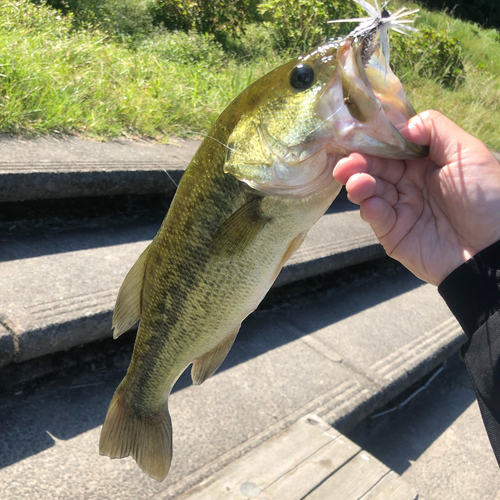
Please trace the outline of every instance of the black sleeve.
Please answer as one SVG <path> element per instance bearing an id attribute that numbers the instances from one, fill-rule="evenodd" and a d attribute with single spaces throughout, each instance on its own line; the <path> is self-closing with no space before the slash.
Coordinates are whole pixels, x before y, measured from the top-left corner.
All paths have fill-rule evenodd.
<path id="1" fill-rule="evenodd" d="M 461 348 L 461 355 L 465 362 L 474 388 L 485 427 L 497 460 L 500 466 L 500 242 L 499 241 L 473 257 L 450 274 L 437 289 L 461 325 L 469 340 Z"/>

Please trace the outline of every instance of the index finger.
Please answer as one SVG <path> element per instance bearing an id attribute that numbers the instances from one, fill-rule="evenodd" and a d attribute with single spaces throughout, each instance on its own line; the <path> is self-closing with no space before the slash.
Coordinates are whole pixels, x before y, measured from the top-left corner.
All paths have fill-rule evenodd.
<path id="1" fill-rule="evenodd" d="M 346 184 L 348 180 L 353 174 L 366 173 L 374 177 L 382 179 L 394 185 L 398 183 L 405 171 L 405 165 L 403 161 L 391 159 L 385 159 L 357 153 L 351 153 L 349 156 L 340 160 L 335 167 L 333 173 L 336 180 L 342 184 Z"/>

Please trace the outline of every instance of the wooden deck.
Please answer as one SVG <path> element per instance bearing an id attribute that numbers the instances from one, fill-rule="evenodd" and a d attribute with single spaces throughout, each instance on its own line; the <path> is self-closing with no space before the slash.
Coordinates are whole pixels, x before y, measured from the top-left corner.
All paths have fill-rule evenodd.
<path id="1" fill-rule="evenodd" d="M 269 500 L 415 500 L 419 498 L 415 490 L 400 478 L 396 473 L 327 424 L 315 415 L 307 415 L 286 429 L 184 494 L 178 500 L 244 500 L 248 499 Z"/>

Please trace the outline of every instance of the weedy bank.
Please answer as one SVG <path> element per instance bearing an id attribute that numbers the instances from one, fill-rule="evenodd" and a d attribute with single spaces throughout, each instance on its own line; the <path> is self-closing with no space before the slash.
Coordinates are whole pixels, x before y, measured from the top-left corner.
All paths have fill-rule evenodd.
<path id="1" fill-rule="evenodd" d="M 163 141 L 172 135 L 186 136 L 205 132 L 228 103 L 254 80 L 293 56 L 343 29 L 347 32 L 352 26 L 339 27 L 326 24 L 329 19 L 359 16 L 356 5 L 348 2 L 311 0 L 234 0 L 229 9 L 226 1 L 202 2 L 151 0 L 75 0 L 34 3 L 27 0 L 11 0 L 0 7 L 0 132 L 29 136 L 50 133 L 67 133 L 93 137 L 146 136 Z M 494 125 L 500 121 L 500 87 L 497 82 L 500 71 L 500 35 L 496 29 L 485 30 L 472 23 L 458 20 L 442 12 L 432 12 L 422 8 L 416 24 L 420 31 L 413 38 L 392 35 L 392 62 L 417 110 L 432 108 L 440 110 L 495 149 L 500 150 L 500 137 Z M 417 4 L 406 2 L 391 2 L 393 11 L 403 4 L 409 7 Z"/>

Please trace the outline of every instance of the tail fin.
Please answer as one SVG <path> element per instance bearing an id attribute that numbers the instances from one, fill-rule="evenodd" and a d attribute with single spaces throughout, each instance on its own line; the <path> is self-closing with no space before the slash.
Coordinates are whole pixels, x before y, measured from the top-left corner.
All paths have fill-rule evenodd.
<path id="1" fill-rule="evenodd" d="M 167 408 L 155 415 L 137 415 L 123 398 L 122 392 L 118 389 L 115 393 L 110 404 L 100 436 L 99 450 L 101 455 L 106 455 L 112 458 L 121 458 L 131 455 L 142 470 L 156 480 L 161 481 L 166 477 L 169 470 L 172 457 L 172 433 L 171 420 Z"/>

